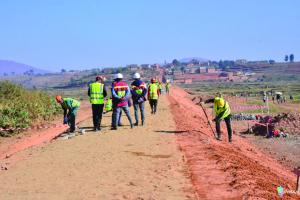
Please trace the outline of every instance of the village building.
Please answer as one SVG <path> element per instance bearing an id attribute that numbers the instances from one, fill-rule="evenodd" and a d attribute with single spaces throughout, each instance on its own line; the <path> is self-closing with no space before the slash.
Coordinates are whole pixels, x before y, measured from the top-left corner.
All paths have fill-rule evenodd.
<path id="1" fill-rule="evenodd" d="M 199 67 L 199 73 L 201 74 L 202 72 L 202 74 L 207 72 L 206 67 Z"/>
<path id="2" fill-rule="evenodd" d="M 235 63 L 239 64 L 243 64 L 247 63 L 247 60 L 245 59 L 240 59 L 235 61 L 237 62 Z"/>
<path id="3" fill-rule="evenodd" d="M 132 71 L 134 71 L 138 70 L 138 68 L 137 64 L 130 64 L 132 65 L 127 65 L 127 68 Z"/>
<path id="4" fill-rule="evenodd" d="M 151 67 L 151 65 L 149 64 L 141 64 L 142 69 L 150 69 Z"/>
<path id="5" fill-rule="evenodd" d="M 207 67 L 206 70 L 207 73 L 210 73 L 215 72 L 215 67 Z"/>

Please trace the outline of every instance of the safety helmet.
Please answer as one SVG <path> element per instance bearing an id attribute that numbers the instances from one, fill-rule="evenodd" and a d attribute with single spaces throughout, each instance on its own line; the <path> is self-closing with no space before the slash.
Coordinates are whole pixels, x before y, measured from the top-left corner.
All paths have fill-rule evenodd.
<path id="1" fill-rule="evenodd" d="M 153 84 L 155 82 L 155 78 L 152 78 L 151 81 Z"/>
<path id="2" fill-rule="evenodd" d="M 166 82 L 166 84 L 169 84 L 169 82 Z"/>
<path id="3" fill-rule="evenodd" d="M 57 103 L 60 103 L 62 99 L 62 97 L 58 95 L 59 96 L 56 96 Z"/>
<path id="4" fill-rule="evenodd" d="M 122 79 L 123 77 L 124 76 L 120 73 L 119 73 L 115 75 L 114 74 L 114 79 Z"/>
<path id="5" fill-rule="evenodd" d="M 134 79 L 139 79 L 140 78 L 140 74 L 139 73 L 135 73 L 133 76 Z"/>
<path id="6" fill-rule="evenodd" d="M 218 93 L 221 95 L 223 93 Z"/>
<path id="7" fill-rule="evenodd" d="M 97 82 L 100 78 L 101 80 L 101 84 L 103 81 L 103 80 L 102 76 L 97 76 L 96 79 Z"/>
<path id="8" fill-rule="evenodd" d="M 224 107 L 225 103 L 226 102 L 222 99 L 219 99 L 217 103 L 218 107 Z"/>

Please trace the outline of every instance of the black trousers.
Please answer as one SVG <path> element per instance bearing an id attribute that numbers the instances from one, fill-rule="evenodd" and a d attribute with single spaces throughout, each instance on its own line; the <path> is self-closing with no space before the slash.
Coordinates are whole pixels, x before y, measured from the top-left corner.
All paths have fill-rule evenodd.
<path id="1" fill-rule="evenodd" d="M 94 128 L 100 128 L 102 117 L 103 110 L 104 104 L 92 104 L 93 120 Z"/>
<path id="2" fill-rule="evenodd" d="M 224 119 L 227 127 L 228 133 L 228 137 L 231 138 L 232 138 L 232 134 L 231 121 L 231 115 L 229 115 L 225 118 Z M 219 138 L 220 136 L 221 138 L 220 124 L 221 120 L 217 120 L 216 123 L 216 130 Z"/>
<path id="3" fill-rule="evenodd" d="M 154 99 L 150 99 L 149 101 L 151 108 L 152 111 L 156 112 L 158 103 L 158 100 L 156 99 L 152 100 Z"/>

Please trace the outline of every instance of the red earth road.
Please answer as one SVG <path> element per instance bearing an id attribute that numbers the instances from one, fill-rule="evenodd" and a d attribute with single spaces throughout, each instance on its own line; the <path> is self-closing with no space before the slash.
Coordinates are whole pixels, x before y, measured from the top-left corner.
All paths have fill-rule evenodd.
<path id="1" fill-rule="evenodd" d="M 17 157 L 10 157 L 12 155 L 20 151 L 29 147 L 41 144 L 46 141 L 50 141 L 52 140 L 57 136 L 68 129 L 69 128 L 63 127 L 61 128 L 43 129 L 33 130 L 29 130 L 29 132 L 21 132 L 21 133 L 10 138 L 3 139 L 0 143 L 0 163 L 4 163 L 4 160 L 8 155 L 10 158 L 10 166 L 25 158 Z M 77 114 L 76 119 L 76 123 L 83 121 L 88 118 L 92 117 L 92 112 L 90 104 L 86 102 L 82 103 Z M 52 126 L 57 126 L 62 125 L 62 120 L 59 120 L 54 122 Z M 18 138 L 22 138 L 23 139 L 18 139 Z"/>
<path id="2" fill-rule="evenodd" d="M 189 166 L 191 173 L 191 178 L 196 191 L 201 199 L 282 199 L 277 192 L 277 187 L 281 186 L 286 190 L 296 190 L 296 175 L 289 171 L 282 167 L 274 160 L 261 153 L 258 148 L 251 145 L 247 140 L 236 135 L 233 135 L 233 143 L 228 143 L 227 131 L 226 127 L 221 127 L 223 141 L 216 141 L 208 124 L 203 111 L 198 105 L 188 99 L 189 94 L 179 88 L 173 87 L 168 98 L 176 126 L 178 141 L 180 148 L 185 153 L 185 161 Z M 284 199 L 299 199 L 297 194 L 284 194 Z"/>

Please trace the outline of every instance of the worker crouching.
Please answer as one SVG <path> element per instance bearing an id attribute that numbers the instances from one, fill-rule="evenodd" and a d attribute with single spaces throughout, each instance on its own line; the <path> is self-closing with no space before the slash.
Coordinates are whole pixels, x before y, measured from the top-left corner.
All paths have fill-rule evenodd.
<path id="1" fill-rule="evenodd" d="M 221 98 L 217 97 L 218 98 L 209 99 L 204 102 L 207 103 L 212 103 L 214 104 L 214 108 L 216 112 L 216 117 L 212 121 L 216 122 L 216 129 L 218 137 L 217 140 L 221 140 L 221 136 L 220 125 L 221 120 L 224 119 L 227 127 L 228 133 L 229 142 L 232 142 L 232 134 L 231 121 L 230 108 L 228 102 Z M 213 122 L 209 121 L 210 124 Z M 202 102 L 201 103 L 202 105 Z"/>
<path id="2" fill-rule="evenodd" d="M 76 100 L 69 98 L 63 98 L 60 96 L 58 96 L 56 97 L 57 103 L 60 103 L 62 108 L 64 111 L 64 123 L 65 125 L 67 122 L 70 127 L 70 133 L 73 133 L 75 130 L 75 121 L 76 115 L 79 109 L 80 105 L 80 103 Z M 69 112 L 66 111 L 70 110 L 69 111 Z M 67 120 L 65 120 L 66 119 L 67 117 Z"/>

